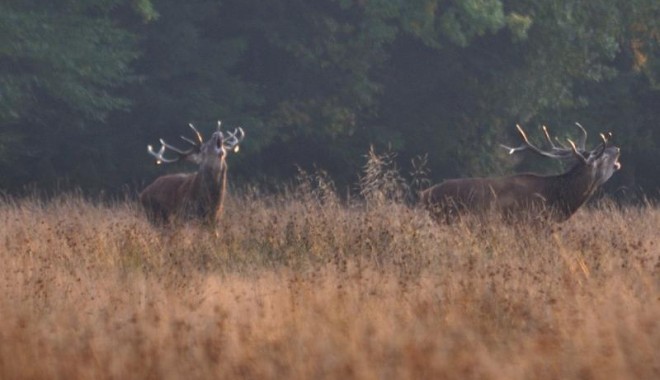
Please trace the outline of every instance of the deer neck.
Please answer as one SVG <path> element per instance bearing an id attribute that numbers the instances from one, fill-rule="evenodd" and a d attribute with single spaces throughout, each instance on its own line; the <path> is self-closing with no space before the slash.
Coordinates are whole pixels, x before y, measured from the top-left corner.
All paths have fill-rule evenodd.
<path id="1" fill-rule="evenodd" d="M 194 187 L 198 204 L 198 211 L 210 217 L 216 216 L 222 208 L 226 183 L 226 175 L 227 167 L 224 159 L 202 166 L 196 174 Z"/>
<path id="2" fill-rule="evenodd" d="M 589 199 L 594 192 L 596 187 L 596 181 L 588 166 L 578 164 L 565 173 L 551 178 L 549 189 L 549 193 L 547 199 L 556 206 L 555 208 L 560 214 L 562 220 L 570 216 Z"/>

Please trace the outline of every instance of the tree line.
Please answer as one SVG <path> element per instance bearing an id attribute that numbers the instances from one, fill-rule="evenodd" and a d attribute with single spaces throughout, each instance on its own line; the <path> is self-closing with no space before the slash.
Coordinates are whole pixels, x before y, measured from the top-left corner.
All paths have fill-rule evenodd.
<path id="1" fill-rule="evenodd" d="M 615 143 L 622 148 L 622 170 L 608 183 L 608 191 L 625 197 L 643 191 L 654 197 L 660 185 L 660 81 L 659 41 L 660 3 L 654 0 L 602 0 L 583 2 L 564 0 L 221 0 L 51 0 L 4 0 L 0 7 L 0 190 L 18 194 L 28 188 L 79 187 L 86 190 L 115 192 L 142 187 L 162 171 L 147 154 L 146 147 L 162 138 L 175 141 L 190 121 L 209 136 L 220 118 L 228 128 L 243 126 L 247 134 L 240 154 L 230 157 L 230 182 L 275 183 L 292 179 L 298 169 L 322 168 L 340 184 L 354 183 L 370 146 L 394 152 L 403 170 L 414 157 L 427 155 L 432 180 L 465 176 L 490 176 L 528 169 L 556 173 L 555 163 L 533 159 L 513 160 L 499 144 L 517 144 L 516 122 L 531 132 L 544 123 L 560 138 L 575 137 L 574 121 L 587 128 L 592 146 L 598 142 L 598 132 L 612 131 Z"/>

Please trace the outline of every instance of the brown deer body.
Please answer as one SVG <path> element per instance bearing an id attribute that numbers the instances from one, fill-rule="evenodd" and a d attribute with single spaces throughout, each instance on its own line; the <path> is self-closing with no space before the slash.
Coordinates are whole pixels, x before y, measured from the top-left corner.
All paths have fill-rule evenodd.
<path id="1" fill-rule="evenodd" d="M 191 125 L 197 136 L 197 142 L 181 137 L 193 147 L 185 151 L 174 147 L 161 140 L 161 149 L 157 152 L 149 145 L 148 152 L 157 158 L 157 163 L 169 163 L 178 161 L 183 158 L 199 164 L 198 170 L 193 173 L 181 173 L 164 175 L 158 178 L 140 193 L 139 198 L 150 219 L 156 223 L 169 221 L 174 218 L 185 219 L 197 219 L 209 222 L 217 220 L 221 216 L 226 189 L 226 181 L 227 169 L 226 156 L 229 150 L 238 150 L 238 145 L 245 135 L 242 129 L 238 128 L 226 137 L 220 130 L 220 121 L 217 130 L 208 141 L 204 142 L 200 133 Z M 178 154 L 175 158 L 165 158 L 164 154 L 166 148 Z"/>
<path id="2" fill-rule="evenodd" d="M 613 146 L 607 147 L 609 135 L 601 135 L 603 142 L 592 151 L 585 151 L 586 131 L 578 124 L 584 135 L 577 146 L 569 140 L 570 147 L 563 145 L 555 145 L 544 130 L 546 137 L 553 147 L 550 151 L 544 151 L 531 144 L 522 129 L 517 127 L 525 143 L 517 148 L 506 147 L 511 154 L 525 150 L 530 150 L 542 156 L 559 159 L 572 159 L 577 162 L 564 174 L 544 176 L 528 173 L 496 178 L 471 178 L 447 180 L 420 193 L 420 201 L 436 218 L 448 221 L 465 212 L 481 214 L 491 211 L 501 214 L 508 218 L 524 216 L 542 220 L 563 221 L 567 219 L 581 207 L 602 184 L 606 182 L 621 165 L 618 161 L 621 149 Z"/>

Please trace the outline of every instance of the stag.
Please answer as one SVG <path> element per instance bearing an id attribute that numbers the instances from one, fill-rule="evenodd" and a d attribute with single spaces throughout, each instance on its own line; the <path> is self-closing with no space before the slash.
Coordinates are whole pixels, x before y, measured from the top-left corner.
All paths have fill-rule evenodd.
<path id="1" fill-rule="evenodd" d="M 218 127 L 209 140 L 205 142 L 200 132 L 190 123 L 189 127 L 194 131 L 196 141 L 181 135 L 182 140 L 191 146 L 187 149 L 181 149 L 171 145 L 160 139 L 161 148 L 157 151 L 149 144 L 147 148 L 150 155 L 155 156 L 157 164 L 178 162 L 183 159 L 193 162 L 198 165 L 198 170 L 193 173 L 181 173 L 164 175 L 159 177 L 142 191 L 139 196 L 140 201 L 152 222 L 159 223 L 170 221 L 174 217 L 185 219 L 199 219 L 209 223 L 218 219 L 221 215 L 225 195 L 227 166 L 226 157 L 229 151 L 238 152 L 239 144 L 245 136 L 243 129 L 239 127 L 232 132 L 223 133 L 220 129 L 222 123 L 218 120 Z M 166 150 L 173 152 L 171 158 L 165 157 Z"/>
<path id="2" fill-rule="evenodd" d="M 526 151 L 530 151 L 541 156 L 573 163 L 566 172 L 558 175 L 541 175 L 526 173 L 497 178 L 474 178 L 450 179 L 424 190 L 420 195 L 420 201 L 432 214 L 436 219 L 450 221 L 465 212 L 480 215 L 492 210 L 508 219 L 523 216 L 538 220 L 560 222 L 565 221 L 581 207 L 603 183 L 607 181 L 622 166 L 619 162 L 620 148 L 609 145 L 612 133 L 600 134 L 602 142 L 591 151 L 585 148 L 587 133 L 580 123 L 575 124 L 583 134 L 576 143 L 569 139 L 567 144 L 563 144 L 556 138 L 554 143 L 545 127 L 543 132 L 551 147 L 548 151 L 541 149 L 531 143 L 520 125 L 516 126 L 523 142 L 519 147 L 502 146 L 511 154 Z"/>

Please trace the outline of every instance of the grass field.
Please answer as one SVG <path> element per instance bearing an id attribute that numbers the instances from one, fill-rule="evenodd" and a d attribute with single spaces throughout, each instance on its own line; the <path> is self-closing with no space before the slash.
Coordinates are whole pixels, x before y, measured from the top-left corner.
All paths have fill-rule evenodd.
<path id="1" fill-rule="evenodd" d="M 0 379 L 324 379 L 660 379 L 660 209 L 652 206 L 620 209 L 608 204 L 581 210 L 568 222 L 548 228 L 465 221 L 450 226 L 434 224 L 423 211 L 373 196 L 362 202 L 340 202 L 331 188 L 302 186 L 279 195 L 260 195 L 254 190 L 230 198 L 218 228 L 189 225 L 162 230 L 151 226 L 132 202 L 98 203 L 67 195 L 45 202 L 33 199 L 0 201 Z"/>

